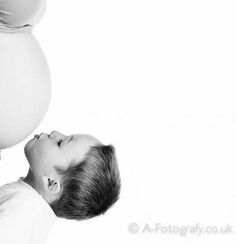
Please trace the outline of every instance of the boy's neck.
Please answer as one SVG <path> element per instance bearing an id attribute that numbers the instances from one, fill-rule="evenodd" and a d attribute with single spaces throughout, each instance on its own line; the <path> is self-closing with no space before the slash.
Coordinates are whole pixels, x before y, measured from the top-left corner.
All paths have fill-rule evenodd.
<path id="1" fill-rule="evenodd" d="M 23 181 L 28 184 L 33 188 L 41 195 L 42 195 L 41 191 L 40 190 L 37 186 L 37 182 L 36 184 L 35 179 L 33 172 L 32 172 L 30 168 L 26 177 L 25 177 Z"/>
<path id="2" fill-rule="evenodd" d="M 35 186 L 33 174 L 31 170 L 29 169 L 27 176 L 24 178 L 24 182 L 25 182 L 35 189 Z"/>

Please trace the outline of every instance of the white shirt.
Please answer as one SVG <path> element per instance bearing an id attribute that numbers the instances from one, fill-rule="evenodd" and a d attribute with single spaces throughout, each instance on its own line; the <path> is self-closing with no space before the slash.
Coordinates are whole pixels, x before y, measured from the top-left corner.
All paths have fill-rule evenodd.
<path id="1" fill-rule="evenodd" d="M 0 32 L 32 32 L 33 28 L 39 21 L 45 13 L 47 4 L 46 0 L 0 0 Z"/>
<path id="2" fill-rule="evenodd" d="M 24 177 L 20 177 L 17 181 L 6 184 L 0 187 L 0 244 L 43 244 L 46 242 L 47 236 L 51 227 L 57 218 L 57 217 L 50 206 L 42 196 L 32 187 L 28 184 L 23 181 Z"/>

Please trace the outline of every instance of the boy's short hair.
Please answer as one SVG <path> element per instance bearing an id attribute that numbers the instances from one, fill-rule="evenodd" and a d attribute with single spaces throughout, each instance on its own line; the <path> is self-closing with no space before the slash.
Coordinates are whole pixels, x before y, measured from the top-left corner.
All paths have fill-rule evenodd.
<path id="1" fill-rule="evenodd" d="M 107 209 L 113 205 L 118 200 L 120 192 L 120 187 L 121 185 L 119 171 L 114 147 L 111 145 L 106 146 L 101 144 L 91 147 L 89 151 L 81 162 L 64 170 L 56 167 L 57 172 L 62 176 L 62 192 L 59 198 L 50 204 L 55 214 L 59 217 L 70 219 L 82 220 L 94 217 L 105 213 Z"/>

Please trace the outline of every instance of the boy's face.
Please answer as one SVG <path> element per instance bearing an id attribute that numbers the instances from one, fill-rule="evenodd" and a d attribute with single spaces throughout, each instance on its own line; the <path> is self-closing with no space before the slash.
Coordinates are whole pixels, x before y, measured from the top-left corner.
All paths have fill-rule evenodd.
<path id="1" fill-rule="evenodd" d="M 55 166 L 60 168 L 65 169 L 76 164 L 82 160 L 85 155 L 89 150 L 91 146 L 93 146 L 102 143 L 94 137 L 90 135 L 82 134 L 76 134 L 67 136 L 62 134 L 57 131 L 53 131 L 50 135 L 43 133 L 37 135 L 26 144 L 24 148 L 25 155 L 30 165 L 32 171 L 39 176 L 47 175 L 51 173 L 55 173 Z"/>

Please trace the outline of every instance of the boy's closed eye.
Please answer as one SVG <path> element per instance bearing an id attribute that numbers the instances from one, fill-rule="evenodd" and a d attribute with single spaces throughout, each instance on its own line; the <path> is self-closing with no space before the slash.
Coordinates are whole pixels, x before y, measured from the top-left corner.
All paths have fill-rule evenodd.
<path id="1" fill-rule="evenodd" d="M 58 144 L 59 148 L 60 147 L 63 140 L 61 139 L 60 139 L 57 144 Z"/>
<path id="2" fill-rule="evenodd" d="M 63 139 L 59 139 L 57 143 L 60 148 L 62 141 L 63 143 Z M 73 136 L 71 136 L 69 140 L 67 140 L 68 143 L 73 140 Z"/>

